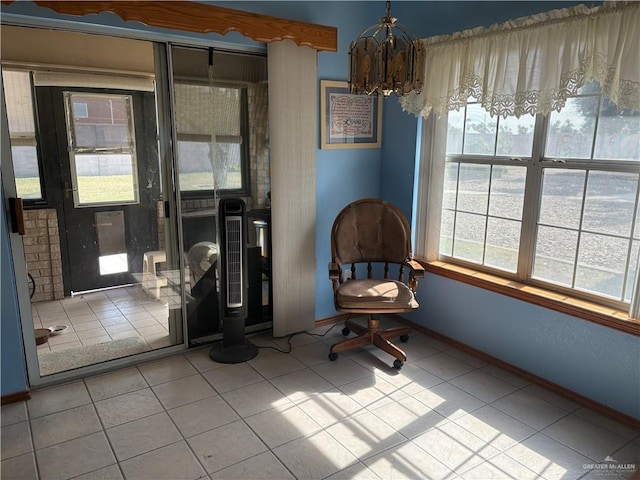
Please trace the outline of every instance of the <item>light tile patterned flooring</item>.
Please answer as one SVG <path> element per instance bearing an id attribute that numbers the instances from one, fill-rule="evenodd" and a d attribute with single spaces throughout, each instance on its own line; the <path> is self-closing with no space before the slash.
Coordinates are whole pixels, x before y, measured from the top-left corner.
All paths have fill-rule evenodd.
<path id="1" fill-rule="evenodd" d="M 65 324 L 68 328 L 61 333 L 50 336 L 48 342 L 37 346 L 38 354 L 107 342 L 118 339 L 132 337 L 140 337 L 146 342 L 149 350 L 170 346 L 168 326 L 168 298 L 164 295 L 158 300 L 152 298 L 139 285 L 84 294 L 59 300 L 32 303 L 32 311 L 35 328 L 46 328 Z"/>
<path id="2" fill-rule="evenodd" d="M 410 359 L 400 371 L 392 369 L 390 356 L 372 348 L 341 354 L 336 362 L 327 361 L 328 346 L 342 337 L 339 326 L 320 338 L 304 334 L 293 337 L 290 355 L 265 348 L 250 362 L 231 365 L 213 363 L 208 357 L 208 347 L 62 385 L 33 391 L 31 400 L 2 407 L 2 479 L 209 479 L 483 479 L 584 479 L 631 478 L 631 469 L 591 470 L 609 458 L 608 465 L 640 463 L 640 432 L 421 334 L 415 332 L 404 346 Z M 263 334 L 252 338 L 255 345 L 286 347 L 286 341 Z M 329 326 L 315 329 L 317 333 L 327 332 Z"/>

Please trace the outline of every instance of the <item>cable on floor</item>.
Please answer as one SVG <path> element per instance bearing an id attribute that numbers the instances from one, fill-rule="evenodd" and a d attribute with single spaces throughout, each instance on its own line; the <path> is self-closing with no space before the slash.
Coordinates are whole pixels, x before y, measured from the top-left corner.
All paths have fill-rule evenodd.
<path id="1" fill-rule="evenodd" d="M 304 331 L 291 334 L 287 336 L 287 340 L 288 348 L 287 350 L 281 349 L 277 347 L 272 346 L 268 346 L 254 345 L 259 349 L 271 349 L 281 353 L 289 354 L 292 349 L 291 340 L 294 336 L 304 334 L 314 337 L 319 337 L 321 338 L 325 336 L 330 332 L 337 326 L 341 324 L 340 322 L 336 322 L 325 332 L 322 334 L 316 334 Z M 350 315 L 348 318 L 352 317 Z"/>

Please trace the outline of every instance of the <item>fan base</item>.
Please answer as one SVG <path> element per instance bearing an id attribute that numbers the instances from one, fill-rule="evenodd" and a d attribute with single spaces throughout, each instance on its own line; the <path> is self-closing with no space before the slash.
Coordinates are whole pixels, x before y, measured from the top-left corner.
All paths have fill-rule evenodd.
<path id="1" fill-rule="evenodd" d="M 245 340 L 244 344 L 229 346 L 225 346 L 222 344 L 214 346 L 209 352 L 209 356 L 214 362 L 232 364 L 245 362 L 254 358 L 258 355 L 258 348 L 249 341 Z"/>

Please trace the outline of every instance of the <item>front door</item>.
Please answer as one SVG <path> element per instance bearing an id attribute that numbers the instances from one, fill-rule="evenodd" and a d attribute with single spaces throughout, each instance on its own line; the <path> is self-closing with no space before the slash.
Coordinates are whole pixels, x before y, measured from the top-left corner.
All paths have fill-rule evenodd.
<path id="1" fill-rule="evenodd" d="M 45 180 L 58 185 L 55 203 L 61 230 L 61 247 L 65 296 L 74 293 L 136 283 L 140 281 L 144 252 L 158 250 L 158 201 L 161 197 L 157 149 L 154 94 L 149 92 L 95 89 L 75 89 L 59 87 L 37 87 L 36 92 L 39 122 L 43 135 L 41 147 L 44 156 L 58 160 L 46 163 Z"/>

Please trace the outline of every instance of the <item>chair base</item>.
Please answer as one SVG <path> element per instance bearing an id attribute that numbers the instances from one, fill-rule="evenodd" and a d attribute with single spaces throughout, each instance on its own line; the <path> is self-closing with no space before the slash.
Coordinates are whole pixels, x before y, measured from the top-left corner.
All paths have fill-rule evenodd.
<path id="1" fill-rule="evenodd" d="M 336 358 L 338 353 L 369 345 L 373 345 L 388 353 L 398 360 L 394 363 L 394 367 L 399 368 L 405 362 L 407 357 L 403 351 L 389 340 L 391 338 L 408 336 L 412 329 L 407 326 L 395 327 L 381 330 L 379 327 L 379 319 L 373 315 L 368 315 L 368 322 L 366 328 L 348 319 L 345 322 L 345 328 L 351 330 L 359 336 L 336 343 L 331 346 L 329 356 L 332 360 Z"/>

